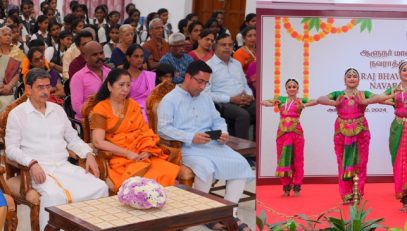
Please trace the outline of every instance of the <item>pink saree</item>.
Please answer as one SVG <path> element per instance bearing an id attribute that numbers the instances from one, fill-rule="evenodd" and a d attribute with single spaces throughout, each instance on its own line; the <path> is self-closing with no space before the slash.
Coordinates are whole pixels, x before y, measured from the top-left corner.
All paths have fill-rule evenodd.
<path id="1" fill-rule="evenodd" d="M 340 194 L 343 199 L 352 195 L 353 177 L 357 174 L 359 178 L 358 190 L 362 196 L 364 193 L 364 187 L 367 175 L 367 167 L 370 139 L 370 134 L 366 118 L 364 117 L 365 105 L 361 105 L 352 97 L 345 97 L 345 93 L 342 91 L 337 91 L 327 95 L 330 99 L 335 100 L 339 97 L 344 97 L 340 104 L 336 107 L 338 116 L 335 122 L 335 129 L 334 142 L 336 157 L 337 155 L 339 190 Z M 359 92 L 359 94 L 362 94 L 366 99 L 374 95 L 367 91 Z"/>

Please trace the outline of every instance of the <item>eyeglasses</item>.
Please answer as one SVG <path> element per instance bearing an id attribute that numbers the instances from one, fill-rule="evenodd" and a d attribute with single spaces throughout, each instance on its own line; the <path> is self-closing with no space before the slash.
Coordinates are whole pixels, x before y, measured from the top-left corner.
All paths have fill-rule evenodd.
<path id="1" fill-rule="evenodd" d="M 158 27 L 153 27 L 150 29 L 160 30 L 164 30 L 164 27 L 162 26 L 156 26 Z"/>
<path id="2" fill-rule="evenodd" d="M 191 76 L 199 85 L 203 85 L 207 86 L 210 85 L 209 81 L 204 81 L 206 80 L 199 79 L 193 76 Z"/>
<path id="3" fill-rule="evenodd" d="M 47 85 L 38 85 L 35 87 L 39 90 L 43 90 L 47 89 L 47 90 L 51 88 L 51 85 L 49 84 Z"/>

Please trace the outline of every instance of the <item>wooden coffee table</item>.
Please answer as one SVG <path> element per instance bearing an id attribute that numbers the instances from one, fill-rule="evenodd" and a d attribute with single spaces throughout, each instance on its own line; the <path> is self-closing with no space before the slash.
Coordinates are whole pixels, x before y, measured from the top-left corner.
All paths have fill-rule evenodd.
<path id="1" fill-rule="evenodd" d="M 167 194 L 167 201 L 162 209 L 157 209 L 139 210 L 120 204 L 116 195 L 114 196 L 81 202 L 44 208 L 49 212 L 49 220 L 45 230 L 50 231 L 63 229 L 67 231 L 72 230 L 78 231 L 87 230 L 107 230 L 111 231 L 132 230 L 174 230 L 181 229 L 192 226 L 211 222 L 222 221 L 229 225 L 229 230 L 237 230 L 237 227 L 233 221 L 233 207 L 238 206 L 221 198 L 197 191 L 186 186 L 179 185 L 164 188 Z"/>

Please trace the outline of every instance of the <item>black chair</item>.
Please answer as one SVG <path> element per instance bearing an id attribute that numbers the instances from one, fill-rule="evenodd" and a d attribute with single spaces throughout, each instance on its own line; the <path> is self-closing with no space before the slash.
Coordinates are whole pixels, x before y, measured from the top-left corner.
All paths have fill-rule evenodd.
<path id="1" fill-rule="evenodd" d="M 71 96 L 69 95 L 64 98 L 64 100 L 63 107 L 71 123 L 73 128 L 77 131 L 79 136 L 83 139 L 83 128 L 80 120 L 75 119 L 75 114 L 76 114 L 72 107 L 71 98 Z"/>
<path id="2" fill-rule="evenodd" d="M 77 132 L 80 138 L 83 139 L 83 133 L 84 133 L 81 121 L 75 119 L 75 113 L 72 107 L 71 100 L 71 96 L 69 95 L 64 98 L 64 100 L 63 107 L 70 121 L 72 126 Z M 68 157 L 68 161 L 73 164 L 78 166 L 79 162 L 77 159 L 71 157 Z"/>
<path id="3" fill-rule="evenodd" d="M 17 99 L 21 97 L 23 94 L 24 96 L 25 91 L 25 87 L 23 82 L 19 82 L 14 93 L 14 98 Z"/>
<path id="4" fill-rule="evenodd" d="M 70 87 L 69 82 L 70 84 L 70 79 L 66 79 L 68 80 L 64 80 L 62 81 L 64 88 L 65 95 L 68 96 L 70 95 Z"/>

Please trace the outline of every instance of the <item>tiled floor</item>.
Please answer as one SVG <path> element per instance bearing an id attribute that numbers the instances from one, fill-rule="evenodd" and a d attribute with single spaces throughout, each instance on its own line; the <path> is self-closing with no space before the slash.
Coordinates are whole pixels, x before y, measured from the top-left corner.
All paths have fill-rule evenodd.
<path id="1" fill-rule="evenodd" d="M 255 201 L 253 200 L 251 201 L 244 202 L 239 204 L 238 215 L 238 216 L 243 222 L 247 223 L 249 227 L 253 230 L 255 230 Z M 30 231 L 29 209 L 28 207 L 23 205 L 19 205 L 18 208 L 18 221 L 19 221 L 17 230 L 20 231 Z M 206 227 L 202 225 L 200 226 L 191 227 L 185 230 L 189 231 L 206 231 L 211 229 L 206 228 Z M 246 189 L 247 190 L 253 192 L 255 192 L 255 182 L 254 180 L 247 184 Z"/>

